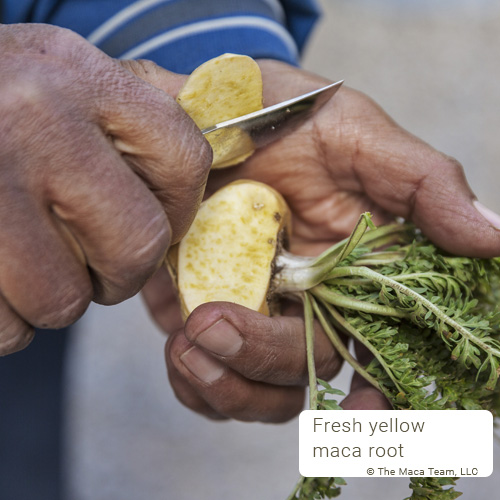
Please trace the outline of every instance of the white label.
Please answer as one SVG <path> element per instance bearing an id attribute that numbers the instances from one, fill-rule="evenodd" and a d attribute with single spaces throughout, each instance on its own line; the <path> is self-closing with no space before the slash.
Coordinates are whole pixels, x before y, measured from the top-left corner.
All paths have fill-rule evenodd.
<path id="1" fill-rule="evenodd" d="M 408 477 L 416 476 L 433 477 L 487 477 L 493 473 L 493 418 L 491 413 L 485 410 L 471 411 L 440 410 L 418 411 L 400 411 L 384 410 L 374 411 L 346 410 L 342 411 L 324 410 L 317 411 L 307 410 L 300 414 L 299 456 L 299 468 L 302 475 L 308 477 Z"/>

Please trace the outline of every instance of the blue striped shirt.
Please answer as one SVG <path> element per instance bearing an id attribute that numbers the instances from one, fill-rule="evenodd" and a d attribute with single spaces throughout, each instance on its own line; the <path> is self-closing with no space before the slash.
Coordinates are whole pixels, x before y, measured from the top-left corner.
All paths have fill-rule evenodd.
<path id="1" fill-rule="evenodd" d="M 188 73 L 208 59 L 226 52 L 246 54 L 256 58 L 271 58 L 297 65 L 301 51 L 320 12 L 315 0 L 107 0 L 4 0 L 0 0 L 3 10 L 3 23 L 35 22 L 51 24 L 68 28 L 80 34 L 112 57 L 132 59 L 142 58 L 150 59 L 174 72 Z"/>

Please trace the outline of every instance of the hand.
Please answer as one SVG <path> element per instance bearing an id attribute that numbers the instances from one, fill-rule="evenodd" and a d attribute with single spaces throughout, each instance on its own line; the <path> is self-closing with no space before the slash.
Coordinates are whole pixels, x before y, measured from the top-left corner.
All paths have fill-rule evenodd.
<path id="1" fill-rule="evenodd" d="M 269 184 L 284 195 L 293 213 L 291 249 L 295 254 L 314 255 L 349 234 L 362 211 L 372 211 L 376 223 L 383 223 L 397 215 L 413 220 L 436 244 L 451 252 L 484 257 L 500 254 L 500 233 L 474 206 L 474 197 L 458 162 L 440 153 L 399 127 L 374 103 L 361 93 L 342 87 L 334 98 L 314 118 L 292 134 L 256 153 L 242 166 L 210 173 L 210 191 L 238 178 L 252 178 Z M 188 407 L 210 416 L 279 421 L 292 417 L 302 409 L 303 395 L 301 388 L 306 382 L 303 323 L 300 308 L 284 310 L 285 316 L 270 319 L 233 304 L 212 303 L 201 306 L 190 315 L 184 329 L 176 330 L 167 343 L 167 362 L 170 378 L 177 395 Z M 329 83 L 324 79 L 278 62 L 262 61 L 266 105 L 272 104 Z M 173 293 L 168 287 L 168 279 L 161 270 L 145 290 L 145 296 L 157 321 L 168 332 L 181 327 Z M 344 408 L 389 408 L 383 396 L 355 376 L 349 395 L 343 403 Z M 316 335 L 318 375 L 324 379 L 333 376 L 340 365 L 338 357 L 319 328 Z"/>
<path id="2" fill-rule="evenodd" d="M 82 314 L 91 300 L 105 304 L 120 302 L 138 292 L 162 262 L 169 244 L 179 240 L 192 222 L 202 196 L 211 160 L 210 148 L 196 127 L 170 96 L 132 73 L 138 72 L 147 80 L 148 68 L 140 63 L 127 63 L 125 68 L 70 31 L 43 25 L 0 25 L 0 215 L 0 355 L 25 347 L 33 335 L 33 327 L 56 328 L 70 324 Z M 176 84 L 176 77 L 150 64 L 150 78 L 153 83 L 161 76 L 164 89 Z"/>

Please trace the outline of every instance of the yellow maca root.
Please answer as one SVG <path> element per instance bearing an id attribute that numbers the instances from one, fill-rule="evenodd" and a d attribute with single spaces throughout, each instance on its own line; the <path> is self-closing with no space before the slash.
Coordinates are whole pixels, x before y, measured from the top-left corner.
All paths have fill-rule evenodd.
<path id="1" fill-rule="evenodd" d="M 218 123 L 255 111 L 262 109 L 262 79 L 259 66 L 253 59 L 247 56 L 232 54 L 225 54 L 206 62 L 193 71 L 178 94 L 177 101 L 195 122 L 199 128 L 203 129 Z"/>
<path id="2" fill-rule="evenodd" d="M 262 76 L 258 65 L 251 57 L 233 54 L 225 54 L 208 61 L 193 71 L 178 94 L 177 101 L 201 130 L 225 121 L 262 109 L 263 103 Z M 244 152 L 239 157 L 228 161 L 225 157 L 226 151 L 220 147 L 216 136 L 208 138 L 214 152 L 213 168 L 221 168 L 239 163 L 252 154 L 253 150 L 248 152 L 249 144 L 252 148 L 251 138 L 245 136 L 241 130 L 237 128 L 220 132 L 234 135 L 230 139 L 238 144 L 245 143 Z"/>
<path id="3" fill-rule="evenodd" d="M 170 256 L 170 263 L 174 262 L 177 285 L 183 314 L 186 318 L 199 304 L 214 301 L 227 301 L 237 303 L 265 314 L 269 314 L 268 295 L 274 260 L 284 234 L 289 226 L 289 210 L 282 196 L 267 185 L 253 181 L 236 181 L 222 188 L 202 204 L 195 220 L 187 234 Z"/>

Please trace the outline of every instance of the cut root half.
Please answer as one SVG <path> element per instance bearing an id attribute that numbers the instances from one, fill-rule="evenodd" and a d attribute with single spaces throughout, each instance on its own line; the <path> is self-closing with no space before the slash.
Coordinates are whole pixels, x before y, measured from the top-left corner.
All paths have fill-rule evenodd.
<path id="1" fill-rule="evenodd" d="M 269 314 L 270 286 L 275 256 L 279 250 L 289 224 L 289 210 L 282 196 L 269 186 L 253 181 L 237 181 L 222 188 L 202 204 L 196 218 L 189 231 L 174 252 L 175 270 L 179 295 L 184 316 L 188 315 L 200 304 L 213 301 L 227 301 L 237 303 L 265 314 Z"/>

